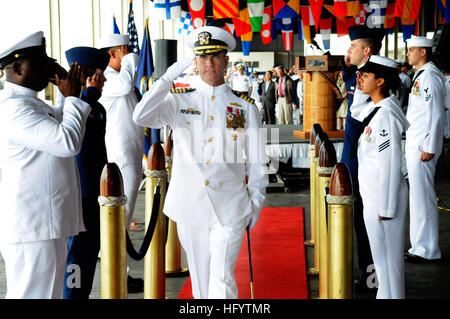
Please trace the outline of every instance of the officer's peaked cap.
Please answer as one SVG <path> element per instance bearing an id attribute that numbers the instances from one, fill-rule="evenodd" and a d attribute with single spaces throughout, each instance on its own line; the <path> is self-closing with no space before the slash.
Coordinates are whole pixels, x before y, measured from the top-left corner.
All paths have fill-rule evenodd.
<path id="1" fill-rule="evenodd" d="M 233 51 L 236 46 L 236 42 L 233 36 L 229 32 L 224 29 L 212 26 L 204 26 L 196 29 L 188 35 L 188 45 L 194 52 L 197 55 L 211 54 L 223 51 Z"/>

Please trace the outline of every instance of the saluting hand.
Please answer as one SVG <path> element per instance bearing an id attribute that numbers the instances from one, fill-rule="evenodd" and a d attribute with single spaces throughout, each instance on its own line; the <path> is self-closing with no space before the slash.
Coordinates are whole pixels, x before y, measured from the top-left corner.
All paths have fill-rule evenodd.
<path id="1" fill-rule="evenodd" d="M 93 76 L 87 78 L 86 82 L 86 86 L 89 87 L 94 87 L 98 89 L 101 92 L 104 85 L 104 81 L 103 81 L 98 73 L 94 73 Z"/>
<path id="2" fill-rule="evenodd" d="M 70 96 L 79 97 L 80 95 L 82 84 L 82 80 L 84 76 L 79 64 L 76 62 L 71 65 L 70 69 L 66 78 L 60 79 L 59 75 L 55 74 L 56 81 L 55 82 L 63 96 L 66 97 Z"/>

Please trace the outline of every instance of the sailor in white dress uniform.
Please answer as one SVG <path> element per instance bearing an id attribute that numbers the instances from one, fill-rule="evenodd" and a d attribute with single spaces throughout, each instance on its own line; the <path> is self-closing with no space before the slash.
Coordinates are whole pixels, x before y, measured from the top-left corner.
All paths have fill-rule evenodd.
<path id="1" fill-rule="evenodd" d="M 405 222 L 408 200 L 408 193 L 406 181 L 403 176 L 401 158 L 402 152 L 401 141 L 402 133 L 409 125 L 394 94 L 389 96 L 389 88 L 396 89 L 400 84 L 395 61 L 381 56 L 372 55 L 366 64 L 358 70 L 362 72 L 361 81 L 361 89 L 364 94 L 370 94 L 372 101 L 363 108 L 358 110 L 352 110 L 352 116 L 362 122 L 362 133 L 358 140 L 357 154 L 359 163 L 358 177 L 361 197 L 363 201 L 364 209 L 363 214 L 379 285 L 377 295 L 377 299 L 388 299 L 405 298 L 404 269 L 404 242 Z"/>
<path id="2" fill-rule="evenodd" d="M 224 71 L 228 61 L 227 50 L 234 50 L 236 40 L 226 31 L 216 27 L 209 26 L 195 29 L 188 39 L 188 43 L 197 55 L 195 62 L 200 75 L 190 89 L 175 89 L 171 91 L 172 81 L 193 62 L 194 55 L 172 65 L 144 96 L 136 108 L 133 117 L 137 124 L 154 128 L 170 125 L 173 130 L 173 159 L 172 178 L 165 202 L 164 213 L 177 223 L 180 241 L 186 252 L 192 281 L 193 297 L 198 298 L 237 298 L 237 290 L 234 274 L 235 265 L 246 226 L 253 227 L 258 219 L 265 197 L 265 188 L 268 184 L 265 162 L 265 145 L 263 137 L 260 133 L 261 121 L 259 112 L 250 98 L 232 91 L 224 82 Z M 247 174 L 248 178 L 247 186 L 244 181 Z"/>
<path id="3" fill-rule="evenodd" d="M 80 181 L 74 156 L 80 151 L 85 129 L 85 124 L 91 107 L 79 98 L 81 86 L 79 66 L 73 66 L 63 81 L 55 73 L 62 75 L 63 69 L 47 56 L 45 49 L 45 40 L 41 31 L 32 34 L 0 53 L 0 68 L 5 69 L 7 77 L 5 87 L 0 93 L 0 197 L 3 207 L 0 217 L 0 250 L 5 262 L 7 285 L 6 298 L 61 298 L 62 294 L 67 252 L 67 238 L 85 230 L 83 222 L 81 206 Z M 42 90 L 48 85 L 49 79 L 54 77 L 62 93 L 66 98 L 61 110 L 52 107 L 36 97 L 38 91 Z"/>
<path id="4" fill-rule="evenodd" d="M 406 116 L 411 125 L 406 133 L 406 140 L 405 151 L 410 189 L 410 235 L 411 247 L 405 255 L 406 261 L 424 261 L 441 259 L 441 252 L 439 246 L 439 221 L 435 188 L 434 180 L 436 164 L 441 153 L 443 144 L 445 105 L 444 97 L 445 93 L 445 77 L 429 59 L 432 45 L 432 40 L 422 37 L 414 37 L 407 40 L 408 48 L 408 55 L 409 64 L 414 65 L 416 69 L 411 90 L 409 97 L 408 108 Z"/>
<path id="5" fill-rule="evenodd" d="M 128 35 L 113 34 L 102 38 L 100 48 L 107 50 L 111 56 L 110 63 L 104 73 L 107 80 L 104 86 L 101 97 L 99 101 L 104 107 L 107 113 L 107 118 L 105 138 L 108 160 L 117 164 L 122 174 L 124 185 L 124 192 L 128 199 L 126 204 L 127 228 L 131 223 L 137 197 L 139 185 L 142 180 L 142 164 L 144 137 L 144 128 L 138 125 L 132 120 L 132 116 L 134 109 L 138 102 L 136 94 L 134 90 L 136 79 L 136 68 L 140 57 L 135 54 L 128 51 L 129 39 Z"/>

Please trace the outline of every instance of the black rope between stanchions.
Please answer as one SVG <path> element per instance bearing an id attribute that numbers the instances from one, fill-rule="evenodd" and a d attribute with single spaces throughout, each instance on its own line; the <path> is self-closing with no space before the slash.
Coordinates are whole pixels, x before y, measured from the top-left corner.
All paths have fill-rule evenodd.
<path id="1" fill-rule="evenodd" d="M 152 209 L 150 222 L 145 235 L 139 251 L 136 251 L 132 242 L 129 236 L 128 229 L 126 232 L 126 242 L 127 252 L 129 256 L 133 259 L 137 261 L 142 260 L 146 254 L 151 242 L 157 222 L 158 218 L 160 204 L 161 196 L 160 186 L 156 186 L 155 190 Z"/>

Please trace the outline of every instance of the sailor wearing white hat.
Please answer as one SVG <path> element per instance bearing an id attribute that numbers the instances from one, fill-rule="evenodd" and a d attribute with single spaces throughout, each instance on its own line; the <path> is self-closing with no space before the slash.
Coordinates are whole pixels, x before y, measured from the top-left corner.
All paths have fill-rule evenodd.
<path id="1" fill-rule="evenodd" d="M 363 202 L 363 215 L 379 285 L 377 293 L 377 299 L 390 299 L 405 298 L 404 273 L 404 240 L 405 222 L 408 200 L 408 194 L 407 185 L 401 169 L 402 143 L 402 133 L 409 125 L 396 97 L 393 93 L 400 87 L 400 81 L 395 61 L 382 56 L 372 55 L 366 63 L 358 70 L 361 74 L 361 93 L 370 95 L 372 100 L 365 107 L 352 110 L 352 116 L 362 122 L 359 133 L 354 141 L 353 150 L 357 150 L 359 165 L 358 173 L 359 189 Z"/>
<path id="2" fill-rule="evenodd" d="M 133 122 L 132 115 L 138 100 L 134 89 L 137 75 L 136 68 L 140 57 L 129 50 L 129 44 L 130 40 L 128 35 L 113 34 L 102 37 L 100 48 L 106 50 L 110 55 L 110 62 L 104 73 L 107 80 L 103 88 L 102 95 L 99 101 L 104 107 L 107 113 L 107 118 L 105 138 L 108 160 L 117 164 L 122 174 L 124 185 L 124 192 L 128 199 L 126 206 L 127 228 L 131 223 L 136 201 L 139 185 L 142 179 L 142 156 L 144 140 L 144 129 Z"/>
<path id="3" fill-rule="evenodd" d="M 432 40 L 422 37 L 414 37 L 407 40 L 408 50 L 407 55 L 409 64 L 415 66 L 415 73 L 408 103 L 407 118 L 411 125 L 406 133 L 406 144 L 405 148 L 410 190 L 410 233 L 411 247 L 405 255 L 406 261 L 417 262 L 424 262 L 441 258 L 441 252 L 439 246 L 439 224 L 434 179 L 436 165 L 443 146 L 444 114 L 445 77 L 431 60 Z"/>
<path id="4" fill-rule="evenodd" d="M 3 204 L 3 211 L 0 215 L 0 249 L 5 262 L 7 282 L 7 291 L 6 298 L 61 298 L 67 251 L 67 237 L 75 235 L 84 230 L 81 208 L 80 182 L 74 157 L 80 150 L 85 129 L 85 124 L 91 107 L 79 98 L 81 86 L 79 65 L 73 65 L 68 73 L 45 54 L 45 41 L 42 32 L 36 32 L 0 51 L 0 64 L 6 73 L 5 89 L 0 92 L 0 174 L 0 200 Z M 37 92 L 43 90 L 48 84 L 50 77 L 54 79 L 65 99 L 63 109 L 55 109 L 36 97 Z"/>
<path id="5" fill-rule="evenodd" d="M 159 128 L 169 124 L 173 130 L 173 170 L 171 182 L 164 205 L 164 213 L 176 222 L 180 241 L 186 252 L 192 281 L 193 297 L 198 298 L 237 298 L 237 288 L 234 276 L 235 265 L 246 226 L 253 227 L 258 219 L 265 197 L 265 188 L 268 184 L 268 179 L 264 169 L 265 149 L 264 142 L 259 132 L 261 121 L 258 109 L 250 98 L 233 91 L 225 84 L 224 73 L 229 59 L 225 52 L 235 49 L 235 39 L 226 31 L 220 28 L 208 26 L 197 29 L 191 33 L 188 39 L 189 46 L 197 56 L 195 61 L 200 77 L 192 84 L 192 88 L 171 90 L 172 82 L 194 61 L 194 55 L 188 57 L 172 65 L 144 96 L 134 111 L 133 118 L 138 125 Z M 243 184 L 246 174 L 248 178 L 247 187 Z"/>

